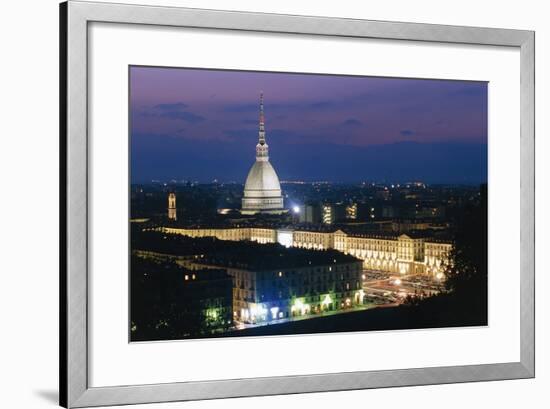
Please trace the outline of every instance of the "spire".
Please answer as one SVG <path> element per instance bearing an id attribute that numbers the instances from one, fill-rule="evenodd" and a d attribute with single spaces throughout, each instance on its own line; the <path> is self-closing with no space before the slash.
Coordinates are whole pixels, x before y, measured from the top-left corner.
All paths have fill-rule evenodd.
<path id="1" fill-rule="evenodd" d="M 259 128 L 259 144 L 263 145 L 266 143 L 265 138 L 265 126 L 264 111 L 263 96 L 263 92 L 261 92 L 260 95 L 260 107 Z"/>
<path id="2" fill-rule="evenodd" d="M 260 106 L 259 129 L 259 138 L 258 143 L 256 146 L 256 161 L 268 161 L 269 157 L 268 156 L 268 146 L 266 142 L 265 135 L 265 125 L 264 112 L 263 95 L 263 92 L 260 93 Z"/>

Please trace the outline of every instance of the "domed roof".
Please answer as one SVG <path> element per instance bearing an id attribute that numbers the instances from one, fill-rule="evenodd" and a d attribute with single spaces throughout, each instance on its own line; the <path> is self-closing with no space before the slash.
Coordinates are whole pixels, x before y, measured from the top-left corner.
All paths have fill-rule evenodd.
<path id="1" fill-rule="evenodd" d="M 250 170 L 245 183 L 244 196 L 247 197 L 272 197 L 281 196 L 281 189 L 279 179 L 274 169 L 269 161 L 256 161 Z"/>

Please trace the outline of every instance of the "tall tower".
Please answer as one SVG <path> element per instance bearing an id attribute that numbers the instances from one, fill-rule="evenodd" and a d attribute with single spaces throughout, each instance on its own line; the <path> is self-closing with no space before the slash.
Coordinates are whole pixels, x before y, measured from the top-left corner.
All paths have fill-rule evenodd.
<path id="1" fill-rule="evenodd" d="M 249 172 L 246 180 L 242 202 L 242 208 L 241 213 L 251 215 L 262 213 L 271 214 L 281 214 L 286 212 L 283 206 L 283 199 L 281 191 L 279 179 L 273 167 L 269 161 L 269 148 L 266 141 L 265 128 L 263 93 L 260 93 L 259 135 L 258 142 L 256 146 L 256 160 Z"/>
<path id="2" fill-rule="evenodd" d="M 260 93 L 260 105 L 259 128 L 259 136 L 258 143 L 256 146 L 256 161 L 269 161 L 269 148 L 266 142 L 265 135 L 265 123 L 264 110 L 263 97 L 263 93 Z"/>
<path id="3" fill-rule="evenodd" d="M 175 193 L 171 192 L 168 196 L 168 216 L 169 220 L 173 220 L 173 221 L 177 220 L 176 212 L 176 197 Z"/>

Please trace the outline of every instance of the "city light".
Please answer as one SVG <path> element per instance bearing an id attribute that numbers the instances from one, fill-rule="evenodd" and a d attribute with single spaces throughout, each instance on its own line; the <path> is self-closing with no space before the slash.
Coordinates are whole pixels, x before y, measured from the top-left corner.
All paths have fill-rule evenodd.
<path id="1" fill-rule="evenodd" d="M 216 308 L 211 308 L 206 311 L 206 316 L 214 320 L 217 320 L 218 318 L 218 312 Z"/>
<path id="2" fill-rule="evenodd" d="M 340 283 L 348 293 L 336 299 L 334 293 L 326 293 L 328 288 L 319 288 L 314 304 L 307 304 L 303 294 L 294 291 L 295 296 L 285 300 L 283 288 L 295 286 L 295 271 L 279 270 L 283 267 L 275 264 L 268 277 L 277 280 L 270 282 L 276 287 L 275 296 L 277 300 L 261 296 L 262 303 L 244 302 L 245 307 L 236 309 L 231 320 L 227 320 L 224 309 L 210 309 L 205 312 L 205 321 L 212 331 L 222 323 L 233 324 L 233 328 L 244 329 L 271 321 L 278 324 L 295 319 L 315 318 L 317 313 L 324 314 L 331 311 L 372 308 L 381 305 L 401 304 L 408 294 L 417 294 L 417 287 L 421 287 L 419 295 L 438 293 L 441 289 L 441 281 L 446 279 L 442 268 L 453 245 L 445 240 L 432 242 L 423 238 L 384 235 L 375 233 L 323 230 L 317 231 L 285 224 L 262 226 L 240 222 L 232 225 L 231 229 L 224 227 L 190 227 L 176 226 L 146 227 L 143 231 L 158 232 L 161 240 L 171 239 L 172 235 L 181 235 L 193 238 L 214 237 L 221 241 L 252 241 L 262 244 L 277 243 L 287 248 L 302 248 L 316 250 L 336 250 L 344 254 L 350 254 L 358 259 L 353 278 Z M 194 254 L 184 263 L 187 270 L 183 276 L 184 280 L 195 280 L 206 281 L 195 270 L 209 263 L 211 259 L 203 260 L 208 254 Z M 330 279 L 344 279 L 338 259 L 328 252 L 327 257 L 315 272 Z M 352 219 L 356 208 L 355 204 L 348 204 L 345 209 L 338 204 L 330 206 L 338 210 L 339 218 Z M 401 253 L 406 256 L 417 249 L 425 253 L 423 266 L 400 258 Z M 375 208 L 370 206 L 362 206 L 364 220 L 374 218 Z M 317 257 L 305 253 L 302 263 L 310 266 L 316 264 Z M 291 214 L 306 213 L 302 206 L 291 204 L 288 208 Z M 251 280 L 239 285 L 249 287 L 248 282 L 255 283 L 255 277 L 244 267 Z M 428 274 L 432 277 L 421 280 L 415 276 L 420 273 Z M 278 257 L 283 255 L 284 250 L 277 249 Z M 251 283 L 250 290 L 257 291 Z M 394 286 L 392 291 L 387 286 Z M 293 220 L 297 223 L 296 215 Z"/>
<path id="3" fill-rule="evenodd" d="M 365 293 L 363 289 L 362 289 L 357 292 L 356 293 L 357 303 L 363 303 L 363 300 Z"/>
<path id="4" fill-rule="evenodd" d="M 267 310 L 262 304 L 258 304 L 255 306 L 250 307 L 250 318 L 251 320 L 258 319 L 266 319 L 267 314 Z"/>
<path id="5" fill-rule="evenodd" d="M 300 299 L 296 299 L 294 304 L 290 310 L 294 312 L 297 311 L 302 315 L 303 315 L 309 312 L 310 308 L 309 304 L 304 304 L 302 300 Z"/>

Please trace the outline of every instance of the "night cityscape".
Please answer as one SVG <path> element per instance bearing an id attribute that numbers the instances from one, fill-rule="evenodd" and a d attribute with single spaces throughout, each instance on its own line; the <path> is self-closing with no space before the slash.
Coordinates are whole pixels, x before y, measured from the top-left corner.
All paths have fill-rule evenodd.
<path id="1" fill-rule="evenodd" d="M 142 341 L 218 337 L 272 335 L 487 325 L 487 83 L 470 82 L 138 67 L 130 67 L 131 182 L 130 187 L 130 341 Z"/>

